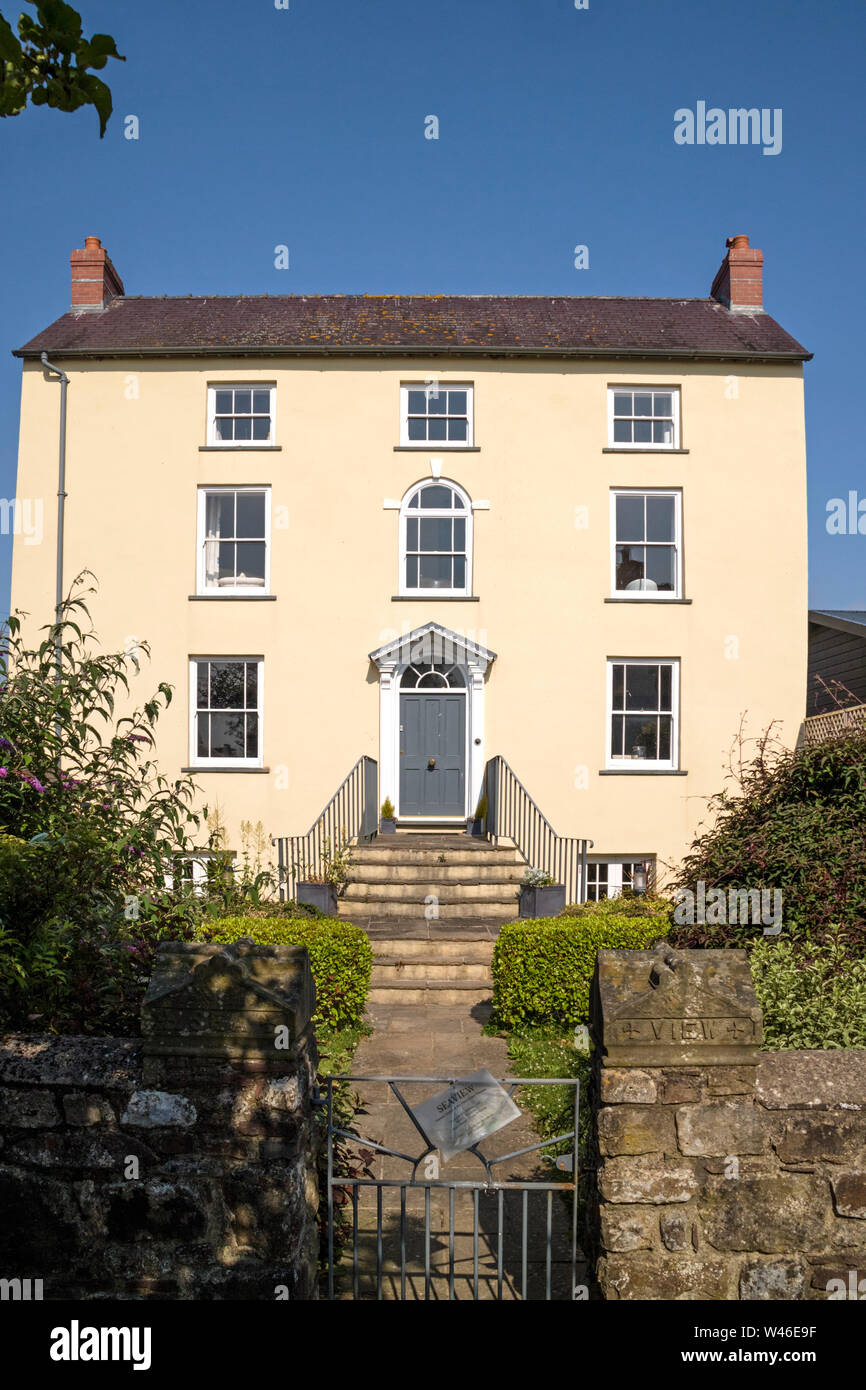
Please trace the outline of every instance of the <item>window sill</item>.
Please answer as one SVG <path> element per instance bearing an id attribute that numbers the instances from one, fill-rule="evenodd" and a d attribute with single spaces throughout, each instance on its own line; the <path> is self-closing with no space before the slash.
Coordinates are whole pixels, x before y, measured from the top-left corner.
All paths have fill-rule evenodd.
<path id="1" fill-rule="evenodd" d="M 688 775 L 688 770 L 670 769 L 666 768 L 658 769 L 642 769 L 635 767 L 624 768 L 600 769 L 598 776 L 684 776 Z"/>
<path id="2" fill-rule="evenodd" d="M 435 590 L 430 590 L 422 593 L 409 595 L 391 595 L 391 601 L 424 602 L 480 602 L 479 597 L 464 595 L 437 595 Z"/>
<path id="3" fill-rule="evenodd" d="M 188 595 L 188 601 L 231 601 L 235 600 L 246 601 L 276 601 L 277 595 L 237 593 L 216 593 L 218 594 Z"/>
<path id="4" fill-rule="evenodd" d="M 604 602 L 613 604 L 622 603 L 645 604 L 680 605 L 684 604 L 688 605 L 694 602 L 690 599 L 686 598 L 669 598 L 651 597 L 643 598 L 620 596 L 614 597 L 605 597 Z"/>
<path id="5" fill-rule="evenodd" d="M 659 455 L 682 454 L 690 454 L 690 449 L 680 448 L 629 446 L 606 446 L 601 451 L 606 454 L 654 454 Z"/>
<path id="6" fill-rule="evenodd" d="M 205 765 L 203 766 L 190 766 L 180 768 L 181 772 L 185 774 L 221 773 L 230 773 L 239 774 L 243 773 L 260 774 L 270 774 L 270 767 L 251 767 L 247 766 L 237 767 L 229 765 Z"/>
<path id="7" fill-rule="evenodd" d="M 393 446 L 393 452 L 425 452 L 429 453 L 446 452 L 452 453 L 465 452 L 481 452 L 480 446 L 473 446 L 454 444 L 450 444 L 446 442 L 427 441 L 416 444 Z"/>
<path id="8" fill-rule="evenodd" d="M 198 452 L 230 452 L 234 451 L 242 452 L 281 451 L 283 446 L 273 444 L 261 443 L 245 444 L 230 444 L 198 446 Z"/>

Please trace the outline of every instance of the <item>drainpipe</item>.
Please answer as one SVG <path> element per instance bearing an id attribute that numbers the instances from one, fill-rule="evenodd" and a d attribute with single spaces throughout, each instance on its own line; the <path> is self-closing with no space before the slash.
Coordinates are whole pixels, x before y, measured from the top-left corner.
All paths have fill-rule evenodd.
<path id="1" fill-rule="evenodd" d="M 56 585 L 56 602 L 55 606 L 56 624 L 60 624 L 63 608 L 63 565 L 65 508 L 66 444 L 67 392 L 69 379 L 62 370 L 50 363 L 44 351 L 41 355 L 41 361 L 44 368 L 60 381 L 61 390 L 60 403 L 57 532 Z M 57 677 L 59 682 L 62 674 L 62 634 L 58 631 L 56 642 L 56 657 Z"/>

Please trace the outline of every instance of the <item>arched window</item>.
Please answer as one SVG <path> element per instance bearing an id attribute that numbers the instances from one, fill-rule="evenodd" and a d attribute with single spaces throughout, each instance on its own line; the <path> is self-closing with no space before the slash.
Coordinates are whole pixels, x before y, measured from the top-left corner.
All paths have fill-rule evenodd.
<path id="1" fill-rule="evenodd" d="M 462 596 L 471 593 L 472 508 L 470 498 L 461 488 L 447 480 L 429 480 L 415 486 L 406 494 L 401 507 L 400 530 L 400 594 L 434 593 L 440 596 Z"/>
<path id="2" fill-rule="evenodd" d="M 466 685 L 466 677 L 460 666 L 443 663 L 418 663 L 408 665 L 401 678 L 400 685 L 402 689 L 427 689 L 431 688 L 454 689 L 464 689 Z"/>

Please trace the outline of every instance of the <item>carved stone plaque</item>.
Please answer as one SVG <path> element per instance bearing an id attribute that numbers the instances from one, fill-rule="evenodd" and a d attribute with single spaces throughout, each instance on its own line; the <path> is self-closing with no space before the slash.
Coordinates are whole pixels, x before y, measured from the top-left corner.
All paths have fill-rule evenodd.
<path id="1" fill-rule="evenodd" d="M 601 1047 L 603 1065 L 675 1066 L 681 1064 L 757 1064 L 762 1035 L 761 1014 L 754 991 L 745 950 L 675 950 L 664 943 L 652 951 L 602 950 L 598 953 L 592 1003 L 592 1030 L 596 1045 Z"/>

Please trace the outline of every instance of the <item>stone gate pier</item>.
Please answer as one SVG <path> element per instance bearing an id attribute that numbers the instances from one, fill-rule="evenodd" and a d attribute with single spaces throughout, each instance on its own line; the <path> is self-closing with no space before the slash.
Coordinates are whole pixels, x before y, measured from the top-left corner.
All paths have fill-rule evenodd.
<path id="1" fill-rule="evenodd" d="M 781 1300 L 840 1297 L 861 1281 L 866 1296 L 866 1051 L 761 1052 L 762 1024 L 745 950 L 675 950 L 665 943 L 652 951 L 601 950 L 597 960 L 591 1019 L 596 1061 L 593 1087 L 595 1171 L 588 1204 L 588 1223 L 601 1296 L 606 1299 L 697 1300 Z"/>

